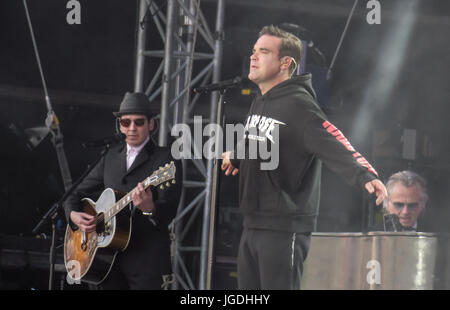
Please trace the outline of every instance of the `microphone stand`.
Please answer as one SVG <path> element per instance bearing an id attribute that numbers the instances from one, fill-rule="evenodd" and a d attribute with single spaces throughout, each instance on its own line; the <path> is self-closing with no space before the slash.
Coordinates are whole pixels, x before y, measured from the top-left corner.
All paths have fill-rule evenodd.
<path id="1" fill-rule="evenodd" d="M 216 222 L 216 210 L 218 199 L 218 188 L 220 171 L 219 170 L 219 157 L 222 154 L 218 154 L 219 147 L 219 143 L 222 143 L 218 134 L 216 132 L 215 151 L 217 156 L 213 156 L 213 160 L 208 162 L 207 173 L 207 184 L 211 184 L 211 191 L 206 193 L 205 206 L 209 203 L 209 207 L 205 207 L 205 211 L 203 219 L 205 224 L 207 224 L 208 229 L 203 229 L 201 239 L 202 248 L 200 260 L 200 276 L 199 285 L 200 289 L 211 289 L 212 269 L 214 254 L 215 222 Z M 218 83 L 193 90 L 198 93 L 205 93 L 213 91 L 219 91 L 220 93 L 216 114 L 216 124 L 223 127 L 225 121 L 223 116 L 224 96 L 227 89 L 238 86 L 236 84 L 230 83 Z"/>
<path id="2" fill-rule="evenodd" d="M 208 223 L 209 231 L 203 230 L 202 235 L 202 248 L 205 247 L 206 249 L 201 251 L 200 264 L 200 289 L 211 289 L 212 283 L 212 277 L 214 257 L 215 225 L 216 221 L 216 212 L 218 200 L 218 192 L 220 177 L 220 173 L 219 158 L 222 154 L 217 154 L 213 160 L 212 163 L 208 162 L 207 176 L 208 182 L 206 183 L 211 184 L 211 192 L 206 194 L 205 201 L 209 202 L 209 208 L 205 208 L 204 223 Z M 199 93 L 206 93 L 214 91 L 219 91 L 220 93 L 215 120 L 223 129 L 225 124 L 224 103 L 224 97 L 227 89 L 237 87 L 247 82 L 248 79 L 238 77 L 234 79 L 208 85 L 194 89 L 194 92 Z M 219 136 L 217 133 L 216 136 L 215 144 L 217 153 L 219 143 L 224 142 L 219 140 Z"/>
<path id="3" fill-rule="evenodd" d="M 374 213 L 376 206 L 375 198 L 376 199 L 373 194 L 371 195 L 365 192 L 363 195 L 363 208 L 362 231 L 363 233 L 367 233 L 373 229 L 374 225 Z"/>
<path id="4" fill-rule="evenodd" d="M 211 187 L 212 185 L 211 196 L 209 230 L 208 251 L 206 279 L 206 289 L 210 290 L 212 288 L 213 266 L 214 262 L 215 248 L 214 246 L 215 242 L 215 228 L 217 220 L 216 216 L 218 203 L 219 199 L 220 173 L 220 168 L 219 163 L 221 154 L 217 154 L 217 156 L 213 162 L 212 178 Z M 220 125 L 222 129 L 225 127 L 225 112 L 224 114 L 225 103 L 224 98 L 227 88 L 222 88 L 218 91 L 220 92 L 217 109 L 216 120 L 217 124 Z M 219 141 L 219 136 L 220 135 L 216 134 L 216 139 L 215 143 L 216 147 L 216 153 L 219 148 L 219 143 L 222 143 L 224 141 Z"/>
<path id="5" fill-rule="evenodd" d="M 46 213 L 32 231 L 36 236 L 41 230 L 43 225 L 50 221 L 52 225 L 52 236 L 50 249 L 49 254 L 49 261 L 50 265 L 49 276 L 49 290 L 53 289 L 54 276 L 54 272 L 56 259 L 56 249 L 55 245 L 57 234 L 56 223 L 57 223 L 56 219 L 58 218 L 60 209 L 62 208 L 63 203 L 67 198 L 94 168 L 106 154 L 111 146 L 111 144 L 106 144 L 100 155 L 95 162 L 88 166 L 84 173 L 78 178 L 64 194 Z"/>

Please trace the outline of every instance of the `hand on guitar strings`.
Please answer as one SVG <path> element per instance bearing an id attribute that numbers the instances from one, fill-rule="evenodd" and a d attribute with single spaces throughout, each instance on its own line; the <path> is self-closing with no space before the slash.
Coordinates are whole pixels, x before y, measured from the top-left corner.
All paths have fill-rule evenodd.
<path id="1" fill-rule="evenodd" d="M 80 212 L 72 211 L 70 214 L 70 218 L 72 222 L 76 225 L 84 232 L 91 232 L 95 230 L 96 229 L 96 225 L 95 220 L 96 220 L 95 216 L 91 215 L 88 214 L 84 212 Z"/>
<path id="2" fill-rule="evenodd" d="M 155 205 L 154 205 L 152 193 L 150 189 L 146 190 L 145 190 L 143 185 L 141 184 L 143 183 L 138 183 L 138 184 L 133 190 L 131 194 L 131 196 L 134 206 L 144 212 L 153 212 L 155 209 Z"/>

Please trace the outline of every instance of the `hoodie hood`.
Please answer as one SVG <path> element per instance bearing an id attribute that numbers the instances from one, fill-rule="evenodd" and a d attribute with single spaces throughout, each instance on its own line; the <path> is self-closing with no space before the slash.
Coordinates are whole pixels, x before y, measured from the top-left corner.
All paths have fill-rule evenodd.
<path id="1" fill-rule="evenodd" d="M 262 97 L 266 97 L 272 99 L 276 99 L 281 96 L 285 96 L 294 94 L 300 92 L 305 93 L 310 96 L 316 101 L 317 97 L 312 85 L 312 77 L 311 73 L 305 73 L 305 74 L 294 76 L 277 85 L 272 88 Z"/>

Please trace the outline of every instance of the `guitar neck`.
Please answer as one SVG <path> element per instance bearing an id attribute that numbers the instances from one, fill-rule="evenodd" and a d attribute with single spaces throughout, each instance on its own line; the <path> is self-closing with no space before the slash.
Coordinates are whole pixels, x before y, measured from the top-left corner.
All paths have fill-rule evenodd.
<path id="1" fill-rule="evenodd" d="M 131 195 L 132 192 L 129 192 L 112 206 L 105 214 L 105 219 L 104 217 L 105 222 L 107 222 L 112 218 L 115 216 L 132 202 Z M 142 183 L 145 190 L 152 185 L 158 185 L 158 176 L 154 175 L 152 175 L 144 180 Z"/>
<path id="2" fill-rule="evenodd" d="M 166 167 L 161 167 L 157 170 L 150 176 L 141 182 L 145 190 L 151 186 L 157 186 L 169 180 L 173 180 L 175 176 L 176 169 L 173 160 L 170 164 L 166 164 Z M 132 202 L 131 193 L 132 192 L 128 193 L 113 205 L 108 211 L 104 213 L 104 219 L 105 223 L 107 222 Z M 166 183 L 166 186 L 169 186 L 169 183 Z M 160 186 L 163 188 L 163 185 Z"/>

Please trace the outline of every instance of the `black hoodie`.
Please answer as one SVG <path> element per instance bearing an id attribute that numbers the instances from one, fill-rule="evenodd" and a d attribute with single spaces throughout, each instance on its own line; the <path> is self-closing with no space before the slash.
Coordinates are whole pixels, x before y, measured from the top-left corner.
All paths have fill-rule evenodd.
<path id="1" fill-rule="evenodd" d="M 244 217 L 244 227 L 293 232 L 310 232 L 315 230 L 319 207 L 321 172 L 322 162 L 345 179 L 349 184 L 363 187 L 365 183 L 376 178 L 378 174 L 361 155 L 357 153 L 339 130 L 326 120 L 326 116 L 316 103 L 316 96 L 311 84 L 311 74 L 304 74 L 287 80 L 275 86 L 262 96 L 258 96 L 252 103 L 246 122 L 244 140 L 241 141 L 233 154 L 232 165 L 239 167 L 240 181 L 239 189 L 240 207 Z M 272 156 L 268 158 L 267 154 L 259 150 L 269 150 Z M 257 153 L 250 145 L 258 143 Z M 241 146 L 245 146 L 245 159 L 241 159 L 243 150 Z"/>

